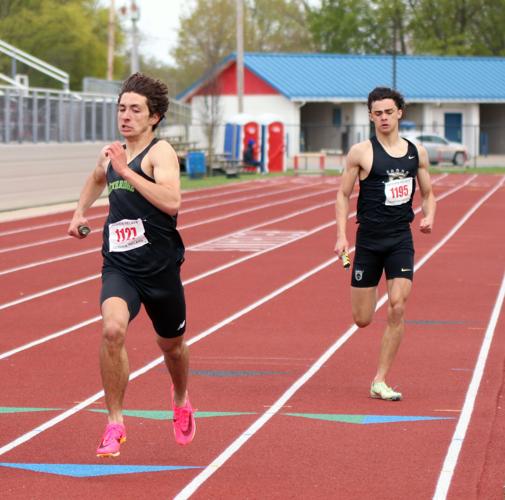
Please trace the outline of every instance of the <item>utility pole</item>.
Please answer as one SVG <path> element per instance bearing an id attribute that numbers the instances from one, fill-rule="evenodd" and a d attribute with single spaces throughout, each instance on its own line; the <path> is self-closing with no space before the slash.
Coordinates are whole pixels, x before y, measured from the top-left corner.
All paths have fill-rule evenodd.
<path id="1" fill-rule="evenodd" d="M 107 65 L 107 80 L 112 80 L 114 71 L 114 59 L 115 37 L 115 4 L 114 0 L 110 0 L 109 12 L 108 33 L 108 42 Z"/>
<path id="2" fill-rule="evenodd" d="M 132 38 L 131 61 L 131 74 L 138 72 L 140 68 L 139 62 L 138 45 L 138 30 L 137 23 L 140 18 L 140 11 L 134 0 L 132 0 L 130 8 L 131 13 L 132 29 Z"/>
<path id="3" fill-rule="evenodd" d="M 237 27 L 236 34 L 237 55 L 236 62 L 237 95 L 238 101 L 238 112 L 243 113 L 244 79 L 244 42 L 243 29 L 244 25 L 243 18 L 243 0 L 236 0 L 236 23 Z"/>
<path id="4" fill-rule="evenodd" d="M 135 0 L 131 0 L 129 9 L 125 6 L 121 7 L 120 11 L 122 15 L 126 16 L 128 14 L 130 15 L 130 19 L 132 24 L 131 35 L 130 69 L 132 74 L 138 72 L 140 67 L 139 63 L 138 44 L 138 29 L 137 24 L 140 18 L 140 12 L 139 8 L 135 2 Z"/>
<path id="5" fill-rule="evenodd" d="M 393 40 L 392 63 L 392 88 L 396 91 L 397 81 L 397 20 L 395 16 L 393 16 Z"/>

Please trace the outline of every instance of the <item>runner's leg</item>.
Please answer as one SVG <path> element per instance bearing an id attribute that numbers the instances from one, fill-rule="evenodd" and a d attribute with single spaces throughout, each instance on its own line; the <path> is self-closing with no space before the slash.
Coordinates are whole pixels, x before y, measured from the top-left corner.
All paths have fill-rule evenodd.
<path id="1" fill-rule="evenodd" d="M 101 374 L 105 395 L 105 399 L 109 414 L 109 423 L 123 423 L 122 409 L 124 396 L 129 376 L 129 364 L 125 344 L 126 333 L 130 316 L 127 304 L 124 300 L 118 297 L 110 297 L 102 303 L 103 333 L 100 351 L 100 364 Z"/>
<path id="2" fill-rule="evenodd" d="M 171 377 L 174 389 L 174 401 L 177 406 L 184 406 L 186 399 L 188 378 L 189 366 L 189 350 L 183 335 L 172 338 L 165 338 L 158 335 L 157 342 L 163 354 L 165 363 Z"/>
<path id="3" fill-rule="evenodd" d="M 360 328 L 368 326 L 372 321 L 376 306 L 377 300 L 377 286 L 361 288 L 351 286 L 351 302 L 353 319 L 356 324 Z"/>
<path id="4" fill-rule="evenodd" d="M 405 278 L 395 278 L 387 280 L 388 294 L 388 310 L 387 325 L 381 343 L 378 368 L 374 381 L 385 381 L 387 375 L 392 365 L 399 348 L 404 332 L 404 320 L 405 306 L 412 287 L 412 281 Z"/>

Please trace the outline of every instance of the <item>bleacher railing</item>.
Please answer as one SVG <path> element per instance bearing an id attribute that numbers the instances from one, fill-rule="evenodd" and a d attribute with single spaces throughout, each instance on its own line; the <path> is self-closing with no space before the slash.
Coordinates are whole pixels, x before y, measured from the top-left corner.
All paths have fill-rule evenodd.
<path id="1" fill-rule="evenodd" d="M 117 122 L 117 95 L 93 93 L 63 91 L 40 88 L 23 88 L 0 85 L 0 143 L 23 142 L 62 142 L 107 141 L 118 139 Z M 166 123 L 176 125 L 188 125 L 191 121 L 191 111 L 189 106 L 172 100 L 167 117 Z"/>

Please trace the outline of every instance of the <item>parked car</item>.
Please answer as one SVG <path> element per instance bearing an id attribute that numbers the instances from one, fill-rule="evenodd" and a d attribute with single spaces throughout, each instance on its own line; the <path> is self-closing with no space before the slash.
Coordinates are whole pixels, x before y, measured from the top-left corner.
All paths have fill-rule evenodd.
<path id="1" fill-rule="evenodd" d="M 413 131 L 407 131 L 401 133 L 402 136 L 412 142 L 423 145 L 427 151 L 429 158 L 430 164 L 447 163 L 451 163 L 462 167 L 468 159 L 468 151 L 465 145 L 458 143 L 449 141 L 440 135 Z"/>

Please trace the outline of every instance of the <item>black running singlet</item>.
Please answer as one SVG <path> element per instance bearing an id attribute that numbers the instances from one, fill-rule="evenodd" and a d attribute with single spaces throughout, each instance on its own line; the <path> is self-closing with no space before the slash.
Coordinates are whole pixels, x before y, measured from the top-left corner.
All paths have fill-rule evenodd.
<path id="1" fill-rule="evenodd" d="M 419 165 L 418 151 L 415 145 L 409 141 L 406 155 L 398 158 L 390 156 L 381 145 L 375 136 L 370 139 L 373 149 L 373 158 L 372 165 L 369 175 L 359 182 L 360 190 L 358 199 L 357 218 L 360 227 L 383 232 L 391 232 L 408 227 L 414 218 L 414 213 L 412 209 L 412 202 L 416 186 L 416 178 Z"/>
<path id="2" fill-rule="evenodd" d="M 184 259 L 184 246 L 181 238 L 176 228 L 177 222 L 177 216 L 168 215 L 153 205 L 145 198 L 130 184 L 116 173 L 109 162 L 106 174 L 107 184 L 109 195 L 109 214 L 104 227 L 102 252 L 104 259 L 104 266 L 113 266 L 132 276 L 150 276 L 164 269 L 170 264 L 180 264 Z M 154 139 L 146 148 L 129 163 L 129 167 L 139 175 L 151 182 L 156 181 L 144 173 L 141 167 L 142 160 L 158 139 Z"/>

